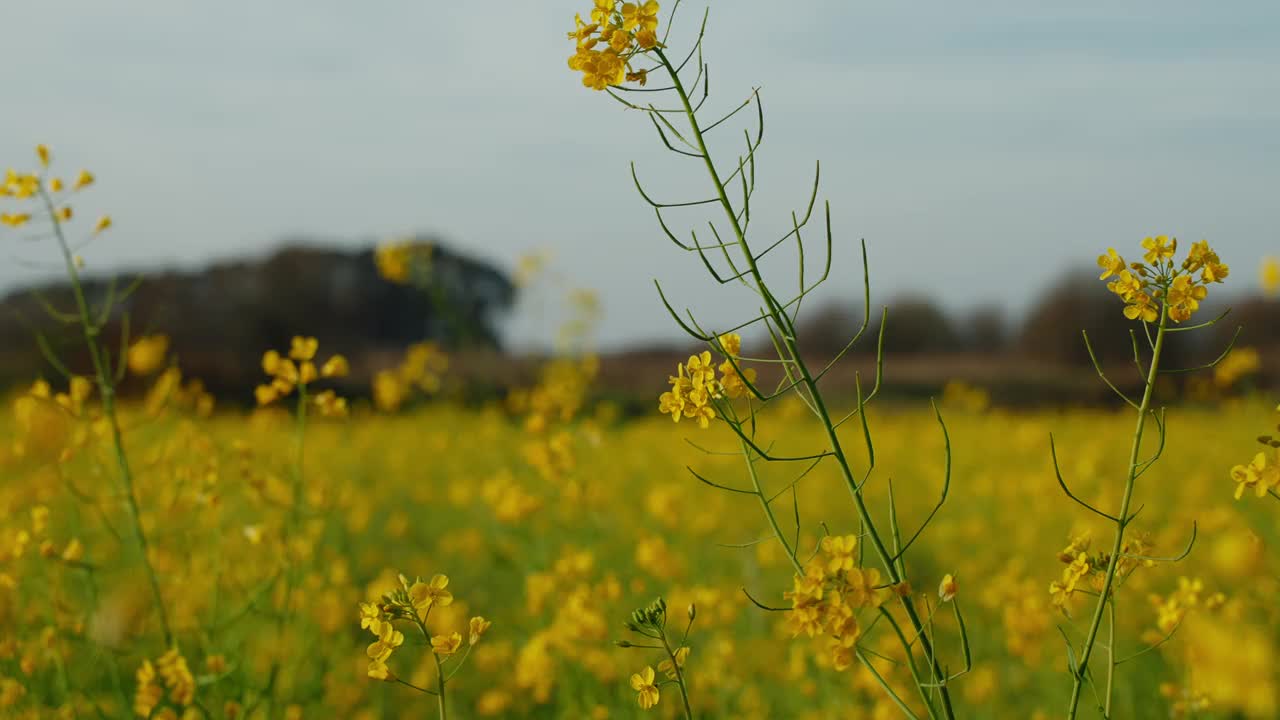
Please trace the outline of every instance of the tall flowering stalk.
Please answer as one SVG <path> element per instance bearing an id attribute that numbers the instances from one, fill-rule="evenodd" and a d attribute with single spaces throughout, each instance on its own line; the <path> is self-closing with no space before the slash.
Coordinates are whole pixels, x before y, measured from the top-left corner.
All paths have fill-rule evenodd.
<path id="1" fill-rule="evenodd" d="M 300 581 L 302 554 L 298 544 L 302 543 L 301 522 L 306 512 L 305 462 L 308 424 L 312 408 L 323 417 L 346 418 L 348 411 L 347 401 L 332 390 L 312 392 L 317 381 L 346 377 L 350 365 L 344 356 L 336 354 L 317 366 L 318 340 L 313 337 L 293 336 L 287 355 L 271 349 L 264 353 L 260 366 L 271 381 L 255 387 L 255 399 L 260 406 L 268 406 L 291 395 L 295 396 L 293 452 L 291 467 L 291 494 L 289 510 L 281 529 L 280 547 L 284 556 L 282 572 L 284 581 L 283 603 L 277 616 L 277 641 L 283 648 L 288 622 L 295 616 L 294 597 Z M 273 694 L 283 663 L 278 653 L 273 659 L 262 698 L 276 699 Z"/>
<path id="2" fill-rule="evenodd" d="M 111 352 L 102 339 L 102 333 L 114 310 L 117 297 L 112 291 L 98 308 L 91 307 L 81 279 L 82 260 L 73 250 L 66 230 L 75 217 L 70 196 L 95 183 L 94 174 L 82 169 L 70 185 L 49 173 L 52 158 L 47 147 L 41 145 L 35 148 L 41 170 L 29 174 L 8 170 L 0 189 L 0 197 L 37 206 L 34 213 L 24 208 L 17 212 L 0 213 L 0 224 L 16 229 L 30 225 L 37 214 L 48 221 L 50 233 L 58 248 L 75 303 L 74 311 L 68 313 L 57 310 L 45 298 L 37 297 L 54 320 L 78 327 L 91 361 L 94 384 L 98 390 L 101 415 L 96 424 L 100 435 L 111 442 L 120 490 L 146 574 L 154 606 L 166 647 L 173 646 L 174 635 L 150 551 L 150 542 L 141 520 L 140 505 L 134 482 L 134 473 L 125 446 L 117 408 L 116 386 L 123 378 L 128 362 L 123 356 L 113 361 Z M 71 397 L 81 399 L 88 394 L 88 384 L 73 375 L 53 352 L 42 336 L 38 336 L 39 345 L 48 362 L 72 383 Z M 112 226 L 111 218 L 103 215 L 94 225 L 89 239 L 95 238 Z M 121 343 L 122 356 L 128 346 L 127 324 Z M 77 392 L 77 380 L 85 389 Z"/>
<path id="3" fill-rule="evenodd" d="M 369 662 L 367 672 L 369 678 L 402 685 L 420 693 L 435 696 L 439 720 L 446 720 L 448 716 L 446 690 L 448 682 L 459 672 L 469 656 L 471 650 L 492 625 L 484 616 L 474 616 L 468 621 L 466 647 L 460 653 L 463 643 L 463 632 L 456 631 L 432 635 L 428 627 L 432 608 L 451 606 L 455 598 L 448 588 L 450 578 L 438 573 L 428 581 L 417 579 L 411 583 L 403 574 L 399 576 L 400 586 L 384 594 L 374 602 L 360 604 L 361 628 L 369 630 L 376 639 L 365 649 Z M 388 665 L 388 661 L 405 640 L 403 633 L 394 626 L 398 622 L 408 622 L 418 630 L 431 651 L 436 671 L 436 689 L 420 687 L 399 677 Z"/>
<path id="4" fill-rule="evenodd" d="M 1145 555 L 1144 543 L 1125 534 L 1139 513 L 1132 509 L 1137 481 L 1155 464 L 1164 450 L 1167 426 L 1164 410 L 1155 411 L 1153 401 L 1158 377 L 1162 374 L 1191 372 L 1214 367 L 1230 353 L 1230 346 L 1214 361 L 1194 368 L 1168 369 L 1160 366 L 1168 334 L 1210 327 L 1224 316 L 1196 325 L 1180 325 L 1197 313 L 1210 285 L 1223 282 L 1230 271 L 1206 241 L 1195 242 L 1182 263 L 1176 260 L 1178 241 L 1162 235 L 1142 240 L 1143 262 L 1128 263 L 1112 248 L 1097 259 L 1103 281 L 1110 278 L 1107 288 L 1125 302 L 1124 316 L 1139 323 L 1151 354 L 1144 367 L 1138 332 L 1131 329 L 1134 362 L 1143 380 L 1142 398 L 1135 401 L 1117 387 L 1105 374 L 1085 333 L 1083 338 L 1096 370 L 1103 382 L 1136 412 L 1136 423 L 1118 511 L 1112 515 L 1080 499 L 1070 490 L 1063 477 L 1051 436 L 1051 449 L 1058 482 L 1070 499 L 1116 526 L 1110 552 L 1090 558 L 1075 542 L 1062 556 L 1069 563 L 1062 580 L 1049 587 L 1056 604 L 1063 605 L 1081 580 L 1091 575 L 1097 588 L 1097 602 L 1079 648 L 1068 645 L 1068 660 L 1073 682 L 1067 718 L 1076 718 L 1085 684 L 1097 682 L 1089 669 L 1104 621 L 1108 626 L 1107 665 L 1102 692 L 1096 696 L 1104 718 L 1110 716 L 1117 658 L 1115 644 L 1116 608 L 1115 590 L 1138 566 L 1159 561 L 1176 562 L 1188 555 L 1195 540 L 1195 526 L 1186 549 L 1177 556 L 1160 558 Z M 1159 433 L 1158 446 L 1150 457 L 1141 461 L 1142 445 L 1148 421 L 1154 422 Z"/>
<path id="5" fill-rule="evenodd" d="M 690 603 L 686 613 L 688 621 L 678 641 L 674 642 L 675 636 L 668 629 L 667 603 L 660 597 L 648 606 L 634 611 L 629 621 L 624 625 L 628 630 L 647 639 L 637 642 L 619 640 L 615 643 L 618 647 L 661 651 L 663 658 L 658 664 L 658 671 L 665 675 L 666 680 L 658 679 L 653 667 L 648 665 L 630 677 L 630 686 L 637 694 L 637 704 L 647 711 L 659 703 L 662 685 L 675 685 L 679 693 L 683 715 L 688 720 L 694 717 L 689 696 L 686 663 L 691 649 L 687 644 L 689 634 L 696 616 L 696 606 Z"/>
<path id="6" fill-rule="evenodd" d="M 718 286 L 738 282 L 760 298 L 760 313 L 731 328 L 709 332 L 689 312 L 677 313 L 658 284 L 658 293 L 677 325 L 708 348 L 679 366 L 659 404 L 676 422 L 688 418 L 704 429 L 719 420 L 732 430 L 745 459 L 750 488 L 731 487 L 694 474 L 700 481 L 729 492 L 754 496 L 797 576 L 792 608 L 762 608 L 792 613 L 793 626 L 833 635 L 833 663 L 842 670 L 857 658 L 908 717 L 917 715 L 878 674 L 859 644 L 863 636 L 856 615 L 865 611 L 892 629 L 899 640 L 922 704 L 930 717 L 954 718 L 949 684 L 968 669 L 968 647 L 957 603 L 953 606 L 964 649 L 966 669 L 949 674 L 935 651 L 931 617 L 921 617 L 909 579 L 904 555 L 945 502 L 949 486 L 950 450 L 948 441 L 942 495 L 921 526 L 904 541 L 890 487 L 889 529 L 874 521 L 864 492 L 875 468 L 875 453 L 865 405 L 878 392 L 882 375 L 883 318 L 874 387 L 864 395 L 860 379 L 857 384 L 857 406 L 847 415 L 836 417 L 822 391 L 820 382 L 870 327 L 869 280 L 863 246 L 865 312 L 862 327 L 842 351 L 818 370 L 803 353 L 796 323 L 804 298 L 830 277 L 832 244 L 830 206 L 825 204 L 826 255 L 821 276 L 808 279 L 803 234 L 812 217 L 818 194 L 818 172 L 804 214 L 791 213 L 791 231 L 763 245 L 750 238 L 751 204 L 756 187 L 755 154 L 763 140 L 763 108 L 758 90 L 726 115 L 709 122 L 701 112 L 709 97 L 709 71 L 701 56 L 706 16 L 696 41 L 682 61 L 671 60 L 666 34 L 658 38 L 658 4 L 596 0 L 588 21 L 579 16 L 569 37 L 576 44 L 569 65 L 589 88 L 605 91 L 629 108 L 645 112 L 668 151 L 700 162 L 710 185 L 712 197 L 684 202 L 659 202 L 641 185 L 633 164 L 632 175 L 638 192 L 653 208 L 663 233 L 683 251 L 695 254 Z M 859 535 L 823 540 L 824 558 L 802 559 L 799 543 L 799 508 L 795 507 L 795 535 L 789 538 L 775 512 L 773 503 L 788 493 L 796 504 L 795 485 L 822 462 L 834 462 L 849 491 L 861 525 Z M 759 409 L 786 394 L 799 397 L 823 427 L 822 449 L 799 455 L 780 455 L 759 438 Z M 756 130 L 744 129 L 745 151 L 727 171 L 718 164 L 708 146 L 708 135 L 754 103 L 756 110 Z M 759 265 L 768 254 L 793 239 L 797 253 L 798 289 L 782 296 Z M 718 207 L 724 218 L 706 222 L 714 241 L 699 240 L 696 230 L 684 242 L 670 230 L 664 213 L 676 208 Z M 793 483 L 774 493 L 766 490 L 756 469 L 758 462 L 801 463 L 808 467 Z M 742 358 L 738 330 L 763 326 L 773 342 L 777 357 L 761 359 Z M 856 470 L 837 432 L 842 424 L 858 416 L 868 457 L 866 470 Z M 762 389 L 747 362 L 771 363 L 783 377 L 772 390 Z M 667 99 L 668 106 L 625 99 L 624 92 Z M 879 568 L 864 568 L 863 557 L 868 545 Z M 891 597 L 899 601 L 902 618 L 885 607 Z M 648 87 L 655 73 L 664 78 L 662 87 Z"/>

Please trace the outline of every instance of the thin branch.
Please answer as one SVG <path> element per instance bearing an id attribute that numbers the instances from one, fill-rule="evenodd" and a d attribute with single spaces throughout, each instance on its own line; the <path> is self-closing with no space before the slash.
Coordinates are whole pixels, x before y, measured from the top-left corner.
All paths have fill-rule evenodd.
<path id="1" fill-rule="evenodd" d="M 1226 347 L 1219 356 L 1209 363 L 1189 368 L 1167 369 L 1160 369 L 1158 373 L 1165 374 L 1177 374 L 1194 372 L 1213 368 L 1223 361 L 1231 352 L 1235 345 L 1243 329 L 1243 326 L 1238 326 L 1232 338 Z"/>
<path id="2" fill-rule="evenodd" d="M 1051 455 L 1055 473 L 1058 483 L 1068 497 L 1085 508 L 1117 524 L 1121 522 L 1119 518 L 1100 510 L 1076 496 L 1069 488 L 1066 483 L 1061 472 L 1056 453 L 1056 445 L 1052 433 L 1050 433 Z"/>
<path id="3" fill-rule="evenodd" d="M 1193 520 L 1192 533 L 1186 546 L 1182 552 L 1175 556 L 1167 557 L 1161 557 L 1141 555 L 1126 553 L 1120 553 L 1120 557 L 1143 561 L 1176 563 L 1188 557 L 1194 546 L 1198 535 L 1198 524 Z"/>
<path id="4" fill-rule="evenodd" d="M 790 612 L 792 608 L 782 608 L 767 606 L 756 600 L 744 586 L 741 590 L 751 603 L 760 609 L 772 612 Z"/>
<path id="5" fill-rule="evenodd" d="M 1082 334 L 1086 348 L 1092 363 L 1098 375 L 1111 390 L 1133 408 L 1138 409 L 1139 405 L 1122 392 L 1112 383 L 1103 370 L 1098 360 L 1090 342 L 1087 331 L 1082 330 Z"/>
<path id="6" fill-rule="evenodd" d="M 931 400 L 931 404 L 935 412 L 935 416 L 942 430 L 944 442 L 944 484 L 939 500 L 919 528 L 903 546 L 894 557 L 894 561 L 901 558 L 932 521 L 938 512 L 943 506 L 948 498 L 952 466 L 952 453 L 948 430 L 938 408 L 936 403 Z"/>
<path id="7" fill-rule="evenodd" d="M 686 469 L 699 481 L 709 486 L 722 490 L 735 493 L 749 495 L 756 495 L 756 491 L 735 488 L 719 484 L 704 477 L 687 465 Z"/>

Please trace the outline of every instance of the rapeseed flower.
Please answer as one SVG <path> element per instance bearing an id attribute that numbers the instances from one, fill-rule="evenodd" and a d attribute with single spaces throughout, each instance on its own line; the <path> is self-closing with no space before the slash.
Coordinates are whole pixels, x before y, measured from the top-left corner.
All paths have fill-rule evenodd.
<path id="1" fill-rule="evenodd" d="M 449 578 L 442 574 L 435 574 L 429 582 L 416 581 L 408 590 L 409 598 L 415 608 L 421 612 L 427 611 L 434 606 L 444 607 L 450 605 L 453 601 L 453 595 L 446 589 L 449 583 Z"/>
<path id="2" fill-rule="evenodd" d="M 1103 270 L 1100 279 L 1114 278 L 1106 287 L 1125 302 L 1124 314 L 1128 319 L 1156 323 L 1164 312 L 1172 322 L 1180 323 L 1190 319 L 1206 297 L 1208 285 L 1223 282 L 1230 270 L 1205 240 L 1194 243 L 1180 266 L 1173 261 L 1177 248 L 1177 240 L 1164 236 L 1145 238 L 1142 242 L 1144 263 L 1131 263 L 1126 267 L 1123 258 L 1112 248 L 1098 258 L 1097 263 Z"/>
<path id="3" fill-rule="evenodd" d="M 660 693 L 655 681 L 655 670 L 650 666 L 646 666 L 643 670 L 631 676 L 630 685 L 637 694 L 637 702 L 642 709 L 649 709 L 655 706 L 660 698 Z"/>
<path id="4" fill-rule="evenodd" d="M 1107 253 L 1098 257 L 1097 264 L 1104 270 L 1099 277 L 1100 280 L 1104 280 L 1113 275 L 1118 275 L 1126 270 L 1127 265 L 1123 257 L 1118 254 L 1114 248 L 1108 248 Z"/>
<path id="5" fill-rule="evenodd" d="M 631 67 L 631 62 L 634 58 L 659 46 L 657 35 L 659 3 L 653 0 L 641 3 L 618 3 L 614 0 L 594 0 L 590 23 L 585 22 L 579 14 L 575 15 L 573 28 L 567 37 L 575 43 L 575 50 L 568 60 L 569 69 L 582 73 L 582 85 L 600 91 L 627 82 L 646 83 L 648 69 Z"/>
<path id="6" fill-rule="evenodd" d="M 130 372 L 136 375 L 143 376 L 149 375 L 160 369 L 165 364 L 170 343 L 169 338 L 162 334 L 153 334 L 138 339 L 128 348 L 127 361 Z"/>
<path id="7" fill-rule="evenodd" d="M 255 387 L 255 397 L 259 406 L 268 405 L 293 393 L 295 389 L 302 388 L 305 395 L 308 386 L 322 378 L 328 379 L 345 377 L 349 369 L 348 361 L 341 355 L 331 356 L 319 370 L 314 362 L 319 348 L 318 340 L 313 337 L 293 336 L 287 357 L 274 349 L 264 353 L 261 363 L 262 370 L 271 378 L 270 382 Z M 346 400 L 337 396 L 332 390 L 327 390 L 308 398 L 325 417 L 343 417 L 348 413 Z"/>
<path id="8" fill-rule="evenodd" d="M 938 594 L 941 602 L 949 602 L 954 599 L 958 591 L 958 585 L 953 575 L 947 573 L 940 582 Z"/>
<path id="9" fill-rule="evenodd" d="M 1280 467 L 1273 461 L 1269 462 L 1267 453 L 1259 452 L 1248 465 L 1235 465 L 1230 472 L 1231 478 L 1237 483 L 1234 496 L 1238 501 L 1247 489 L 1252 489 L 1256 496 L 1260 498 L 1265 496 L 1280 484 Z"/>
<path id="10" fill-rule="evenodd" d="M 460 632 L 453 632 L 446 635 L 438 635 L 431 638 L 432 653 L 444 657 L 455 654 L 462 644 L 462 638 Z"/>
<path id="11" fill-rule="evenodd" d="M 658 671 L 662 673 L 670 680 L 677 680 L 677 669 L 683 669 L 688 656 L 690 652 L 690 648 L 686 646 L 682 646 L 673 652 L 673 654 L 675 660 L 674 665 L 670 658 L 661 661 L 658 666 Z"/>
<path id="12" fill-rule="evenodd" d="M 469 624 L 469 633 L 468 644 L 473 646 L 477 644 L 484 633 L 488 630 L 492 623 L 481 616 L 471 617 Z"/>

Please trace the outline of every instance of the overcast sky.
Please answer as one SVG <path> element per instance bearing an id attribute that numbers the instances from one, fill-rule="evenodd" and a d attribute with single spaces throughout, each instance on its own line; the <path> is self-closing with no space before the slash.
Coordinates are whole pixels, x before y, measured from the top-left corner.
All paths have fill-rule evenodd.
<path id="1" fill-rule="evenodd" d="M 417 230 L 439 233 L 462 250 L 511 268 L 527 250 L 551 248 L 560 273 L 600 292 L 606 319 L 600 339 L 611 346 L 676 336 L 652 289 L 655 276 L 711 324 L 730 322 L 743 297 L 708 289 L 699 262 L 666 242 L 630 185 L 627 162 L 635 159 L 643 176 L 683 200 L 706 195 L 702 168 L 663 152 L 644 118 L 581 86 L 566 66 L 573 13 L 590 7 L 589 0 L 474 2 L 285 0 L 0 2 L 0 89 L 0 166 L 29 166 L 34 143 L 49 143 L 66 173 L 89 166 L 101 180 L 81 214 L 110 211 L 119 227 L 85 253 L 93 268 L 181 265 L 272 251 L 286 236 L 304 234 L 356 242 Z M 1212 241 L 1232 268 L 1237 290 L 1256 288 L 1259 258 L 1280 252 L 1280 5 L 1272 0 L 1032 3 L 1023 1 L 905 2 L 719 0 L 713 3 L 706 57 L 713 65 L 712 101 L 727 109 L 761 86 L 768 120 L 753 226 L 763 241 L 805 197 L 814 159 L 823 159 L 823 195 L 833 203 L 838 248 L 830 298 L 858 296 L 857 240 L 867 238 L 877 297 L 927 290 L 956 308 L 997 301 L 1017 311 L 1065 266 L 1091 261 L 1107 245 L 1128 250 L 1149 233 Z M 0 287 L 11 288 L 40 275 L 39 253 L 11 246 L 0 251 Z M 513 330 L 525 342 L 545 334 L 547 317 L 525 310 Z M 686 1 L 676 25 L 688 32 L 704 4 Z"/>

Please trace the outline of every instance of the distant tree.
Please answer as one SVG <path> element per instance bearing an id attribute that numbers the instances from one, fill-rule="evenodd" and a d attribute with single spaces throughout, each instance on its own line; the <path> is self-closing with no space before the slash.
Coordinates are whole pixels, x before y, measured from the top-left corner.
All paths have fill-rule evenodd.
<path id="1" fill-rule="evenodd" d="M 1225 303 L 1232 310 L 1214 329 L 1210 346 L 1221 348 L 1230 342 L 1237 328 L 1242 328 L 1237 344 L 1241 346 L 1251 346 L 1261 348 L 1272 348 L 1280 346 L 1280 299 L 1254 296 L 1235 299 L 1235 302 Z M 1221 313 L 1224 308 L 1215 311 L 1206 309 L 1207 320 Z"/>
<path id="2" fill-rule="evenodd" d="M 961 343 L 965 348 L 975 352 L 1000 353 L 1007 349 L 1009 338 L 1009 328 L 1003 308 L 998 305 L 982 305 L 967 312 L 956 323 Z"/>
<path id="3" fill-rule="evenodd" d="M 960 337 L 953 323 L 936 303 L 923 295 L 902 295 L 889 301 L 885 340 L 885 352 L 906 354 L 955 351 L 960 348 Z M 807 315 L 803 315 L 799 330 L 803 348 L 810 351 L 828 354 L 840 352 L 862 325 L 865 315 L 860 303 L 830 302 L 817 308 Z M 870 324 L 855 351 L 863 353 L 875 353 L 882 308 L 873 306 Z"/>
<path id="4" fill-rule="evenodd" d="M 951 320 L 936 302 L 924 295 L 902 295 L 887 302 L 888 312 L 885 334 L 885 351 L 900 354 L 950 352 L 960 349 L 960 337 Z M 878 317 L 872 330 L 878 333 Z"/>
<path id="5" fill-rule="evenodd" d="M 268 348 L 287 347 L 293 334 L 319 337 L 325 349 L 349 355 L 359 376 L 359 358 L 372 354 L 399 352 L 414 341 L 435 340 L 447 346 L 458 336 L 449 329 L 465 322 L 468 344 L 497 348 L 501 343 L 496 321 L 515 303 L 515 286 L 502 272 L 487 263 L 460 255 L 436 242 L 433 269 L 439 291 L 433 300 L 416 288 L 389 282 L 378 275 L 372 249 L 353 251 L 293 245 L 262 260 L 221 263 L 198 272 L 166 271 L 146 274 L 132 294 L 117 303 L 117 313 L 107 329 L 107 337 L 116 337 L 127 312 L 133 333 L 167 333 L 185 371 L 208 382 L 211 389 L 225 393 L 240 392 L 259 381 L 261 353 Z M 62 329 L 50 325 L 33 291 L 23 289 L 0 301 L 0 377 L 22 382 L 45 370 L 34 335 L 40 331 L 56 346 Z M 70 289 L 63 284 L 52 284 L 36 289 L 42 299 L 57 308 L 71 307 Z M 87 295 L 99 300 L 112 291 L 110 282 L 96 278 L 85 283 Z M 454 317 L 446 320 L 436 308 L 441 296 Z"/>
<path id="6" fill-rule="evenodd" d="M 840 352 L 845 347 L 861 325 L 864 317 L 863 308 L 848 301 L 829 301 L 801 314 L 798 329 L 801 345 L 805 351 L 827 356 Z M 874 338 L 861 340 L 855 352 L 874 351 Z M 763 341 L 766 346 L 769 342 L 767 336 Z"/>
<path id="7" fill-rule="evenodd" d="M 1017 342 L 1018 349 L 1026 356 L 1050 362 L 1081 367 L 1092 367 L 1081 331 L 1087 331 L 1090 342 L 1099 361 L 1105 364 L 1132 362 L 1133 344 L 1130 331 L 1136 331 L 1141 349 L 1146 347 L 1141 324 L 1128 320 L 1123 314 L 1124 302 L 1107 290 L 1104 282 L 1098 279 L 1096 271 L 1078 269 L 1067 272 L 1035 302 L 1022 325 Z M 1195 356 L 1193 342 L 1186 337 L 1194 332 L 1168 336 L 1162 366 L 1172 368 L 1182 366 L 1189 357 Z"/>

